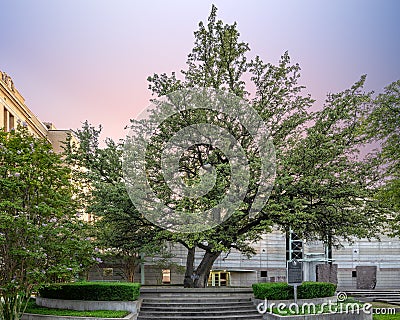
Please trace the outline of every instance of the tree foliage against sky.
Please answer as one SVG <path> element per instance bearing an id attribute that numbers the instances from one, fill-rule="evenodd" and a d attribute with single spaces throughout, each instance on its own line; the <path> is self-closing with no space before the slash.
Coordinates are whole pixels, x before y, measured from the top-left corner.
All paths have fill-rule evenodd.
<path id="1" fill-rule="evenodd" d="M 28 300 L 33 292 L 42 286 L 56 281 L 69 280 L 93 263 L 93 246 L 89 239 L 87 224 L 78 219 L 79 214 L 77 204 L 73 199 L 74 195 L 74 188 L 70 180 L 70 170 L 62 161 L 61 156 L 54 153 L 49 142 L 45 140 L 32 137 L 26 128 L 21 127 L 17 130 L 9 132 L 0 131 L 0 287 L 0 319 L 9 320 L 15 320 L 20 319 Z"/>
<path id="2" fill-rule="evenodd" d="M 98 147 L 98 134 L 85 123 L 77 164 L 89 169 L 85 173 L 94 189 L 93 211 L 103 217 L 104 229 L 110 228 L 111 234 L 117 238 L 131 231 L 133 251 L 146 243 L 135 244 L 142 231 L 148 236 L 145 242 L 152 237 L 180 243 L 188 250 L 184 286 L 204 287 L 213 264 L 220 254 L 235 249 L 246 255 L 255 253 L 251 245 L 275 225 L 285 231 L 291 228 L 304 238 L 323 240 L 330 248 L 344 238 L 350 240 L 354 237 L 373 237 L 382 231 L 385 211 L 373 197 L 382 178 L 377 153 L 362 156 L 359 149 L 370 141 L 368 118 L 374 107 L 372 94 L 363 90 L 365 75 L 349 89 L 328 96 L 318 112 L 312 112 L 314 100 L 304 92 L 305 87 L 299 84 L 301 66 L 292 63 L 288 53 L 283 54 L 277 65 L 263 62 L 259 56 L 250 59 L 250 46 L 239 39 L 236 23 L 229 25 L 217 19 L 217 8 L 213 6 L 207 23 L 200 22 L 195 35 L 194 47 L 188 57 L 186 69 L 180 75 L 154 74 L 148 78 L 149 87 L 156 99 L 183 89 L 203 90 L 209 88 L 222 92 L 229 92 L 244 100 L 256 110 L 268 129 L 276 151 L 276 179 L 268 202 L 256 216 L 249 214 L 260 183 L 260 156 L 256 145 L 240 122 L 232 114 L 219 114 L 212 110 L 200 109 L 179 112 L 164 121 L 147 148 L 146 176 L 160 200 L 174 208 L 180 208 L 192 213 L 201 208 L 215 206 L 230 184 L 230 163 L 221 151 L 206 143 L 199 143 L 186 150 L 179 162 L 180 173 L 189 185 L 199 183 L 205 164 L 215 169 L 216 183 L 209 193 L 198 199 L 178 199 L 166 183 L 159 171 L 164 144 L 177 132 L 185 127 L 206 122 L 228 130 L 242 146 L 249 162 L 250 180 L 243 202 L 227 220 L 212 229 L 195 233 L 175 233 L 163 230 L 150 223 L 129 201 L 128 194 L 124 191 L 120 160 L 121 152 L 115 143 L 108 139 L 104 150 Z M 131 130 L 139 134 L 152 125 L 151 118 L 147 120 L 131 120 Z M 121 248 L 130 242 L 129 237 L 122 243 L 114 242 L 115 247 Z M 200 265 L 194 265 L 196 252 L 202 255 Z M 152 115 L 157 118 L 157 106 Z M 254 88 L 252 95 L 248 88 Z"/>
<path id="3" fill-rule="evenodd" d="M 165 74 L 149 76 L 149 87 L 155 96 L 161 96 L 182 88 L 202 88 L 209 87 L 219 90 L 227 90 L 248 101 L 263 119 L 270 131 L 276 150 L 277 171 L 274 189 L 267 204 L 258 216 L 251 218 L 248 214 L 254 192 L 257 188 L 257 171 L 252 172 L 253 182 L 249 187 L 244 206 L 225 222 L 211 230 L 197 234 L 186 235 L 178 234 L 172 236 L 188 249 L 186 280 L 191 286 L 189 276 L 193 271 L 200 277 L 195 286 L 202 286 L 213 263 L 220 253 L 234 248 L 244 253 L 252 253 L 250 243 L 259 239 L 260 234 L 269 230 L 272 225 L 280 225 L 284 231 L 290 227 L 305 237 L 322 240 L 331 245 L 338 244 L 340 238 L 371 237 L 381 231 L 382 212 L 373 199 L 373 190 L 380 178 L 377 169 L 377 156 L 362 157 L 359 153 L 360 147 L 369 141 L 365 130 L 366 124 L 365 119 L 371 111 L 371 93 L 363 92 L 364 76 L 349 89 L 336 94 L 330 94 L 319 112 L 311 112 L 313 101 L 310 96 L 304 94 L 304 87 L 299 85 L 300 71 L 299 65 L 291 63 L 288 53 L 284 53 L 277 65 L 263 62 L 258 56 L 248 62 L 249 44 L 240 41 L 236 24 L 228 25 L 216 18 L 216 9 L 213 5 L 207 24 L 200 22 L 199 28 L 195 33 L 195 44 L 187 62 L 187 69 L 182 71 L 183 79 L 179 79 L 173 72 L 171 76 Z M 246 138 L 244 132 L 230 125 L 234 120 L 223 114 L 216 123 L 231 130 L 232 134 L 243 144 Z M 187 164 L 182 165 L 184 171 L 206 161 L 207 152 L 194 152 Z M 203 260 L 198 267 L 192 265 L 195 248 L 204 250 Z M 188 113 L 181 115 L 186 125 L 206 118 Z M 207 159 L 217 169 L 227 164 L 213 160 Z M 257 162 L 257 154 L 249 152 L 250 160 Z M 248 87 L 255 87 L 255 96 L 248 93 Z M 170 132 L 179 128 L 171 121 Z M 141 125 L 133 120 L 133 128 Z M 222 175 L 227 171 L 219 170 Z"/>
<path id="4" fill-rule="evenodd" d="M 384 185 L 381 189 L 378 196 L 390 210 L 397 212 L 397 217 L 394 221 L 393 226 L 396 234 L 400 235 L 400 220 L 399 216 L 400 208 L 400 80 L 397 80 L 386 87 L 383 93 L 379 94 L 376 98 L 374 102 L 375 107 L 369 118 L 371 127 L 371 135 L 382 142 L 382 148 L 381 157 L 385 167 L 386 180 Z"/>
<path id="5" fill-rule="evenodd" d="M 324 241 L 330 248 L 335 245 L 339 245 L 341 240 L 352 240 L 354 236 L 371 238 L 380 233 L 385 221 L 384 210 L 374 198 L 375 190 L 382 178 L 378 169 L 380 165 L 380 158 L 376 153 L 365 156 L 361 155 L 360 151 L 369 141 L 366 119 L 373 108 L 371 93 L 366 93 L 362 90 L 365 80 L 365 75 L 349 89 L 339 93 L 329 95 L 322 110 L 313 114 L 313 123 L 305 131 L 305 137 L 296 142 L 290 149 L 290 153 L 287 157 L 288 162 L 284 171 L 291 184 L 287 186 L 290 191 L 289 196 L 300 201 L 297 205 L 297 209 L 288 211 L 284 218 L 290 226 L 308 238 L 314 238 Z"/>

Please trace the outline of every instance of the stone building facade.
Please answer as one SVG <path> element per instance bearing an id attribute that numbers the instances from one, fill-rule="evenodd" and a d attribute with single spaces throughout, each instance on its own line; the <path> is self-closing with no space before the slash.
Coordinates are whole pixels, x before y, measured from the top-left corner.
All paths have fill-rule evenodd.
<path id="1" fill-rule="evenodd" d="M 353 243 L 343 242 L 341 247 L 333 250 L 333 263 L 334 277 L 340 289 L 400 289 L 400 243 L 399 239 L 382 236 L 380 240 L 369 241 L 365 239 L 355 239 Z M 223 253 L 214 263 L 208 282 L 208 286 L 249 286 L 257 282 L 277 282 L 286 281 L 287 237 L 282 232 L 274 231 L 263 236 L 261 240 L 253 245 L 256 252 L 250 259 L 235 250 L 231 251 L 229 255 Z M 187 250 L 180 244 L 169 244 L 169 250 L 173 255 L 171 267 L 162 267 L 158 265 L 156 257 L 147 257 L 144 264 L 136 269 L 135 280 L 145 285 L 183 285 L 184 271 Z M 305 281 L 322 281 L 323 274 L 318 280 L 317 267 L 329 265 L 324 246 L 321 242 L 303 242 L 303 276 Z M 117 281 L 123 279 L 122 271 L 118 267 L 104 263 L 93 269 L 90 275 L 90 279 L 95 280 Z M 200 264 L 201 250 L 197 251 L 195 265 Z"/>
<path id="2" fill-rule="evenodd" d="M 333 249 L 333 259 L 332 264 L 337 265 L 337 282 L 339 288 L 364 289 L 373 289 L 400 288 L 400 242 L 398 238 L 390 238 L 382 235 L 381 240 L 355 239 L 353 243 L 343 242 L 342 247 Z M 240 253 L 234 250 L 227 256 L 223 254 L 215 261 L 209 280 L 209 285 L 248 286 L 256 282 L 269 282 L 286 281 L 287 236 L 277 230 L 263 236 L 262 240 L 253 245 L 257 254 L 249 259 Z M 317 270 L 318 265 L 328 264 L 327 257 L 324 246 L 321 242 L 303 242 L 303 276 L 305 281 L 318 281 Z M 162 270 L 156 267 L 155 258 L 149 258 L 145 264 L 144 268 L 144 284 L 153 285 L 162 284 Z M 184 266 L 186 249 L 179 245 L 171 245 L 171 250 L 175 255 L 174 262 L 179 265 Z M 170 270 L 169 284 L 183 284 L 183 274 Z M 200 261 L 200 254 L 196 260 L 196 266 Z M 223 275 L 224 281 L 220 281 Z"/>
<path id="3" fill-rule="evenodd" d="M 17 125 L 26 126 L 28 129 L 34 136 L 47 139 L 52 145 L 55 152 L 62 153 L 62 142 L 66 140 L 67 135 L 71 133 L 71 130 L 59 130 L 51 123 L 41 122 L 27 106 L 24 98 L 16 88 L 11 77 L 4 72 L 0 71 L 0 128 L 7 131 L 17 128 Z"/>
<path id="4" fill-rule="evenodd" d="M 73 142 L 77 143 L 79 141 L 73 136 L 71 129 L 58 129 L 50 122 L 42 122 L 28 107 L 25 103 L 25 99 L 16 88 L 12 79 L 9 75 L 4 72 L 0 71 L 0 129 L 7 131 L 18 128 L 18 125 L 27 127 L 28 131 L 34 135 L 35 137 L 47 139 L 51 144 L 54 152 L 59 153 L 63 152 L 63 145 L 69 135 L 71 135 Z M 84 212 L 81 217 L 86 221 L 92 221 L 92 215 Z"/>

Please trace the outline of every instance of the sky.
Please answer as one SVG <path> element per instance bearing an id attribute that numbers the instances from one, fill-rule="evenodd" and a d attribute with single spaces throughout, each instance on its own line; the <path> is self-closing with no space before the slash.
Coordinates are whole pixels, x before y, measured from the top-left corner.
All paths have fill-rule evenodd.
<path id="1" fill-rule="evenodd" d="M 248 42 L 251 49 L 249 56 L 259 55 L 265 62 L 277 63 L 284 51 L 289 51 L 292 61 L 299 63 L 302 69 L 301 83 L 307 87 L 307 91 L 317 100 L 316 107 L 321 106 L 327 93 L 337 92 L 348 88 L 363 75 L 367 74 L 366 89 L 381 92 L 386 85 L 400 78 L 400 0 L 249 0 L 245 1 L 233 0 L 167 0 L 107 0 L 0 0 L 0 69 L 11 76 L 17 89 L 25 97 L 27 105 L 40 120 L 54 123 L 58 129 L 78 129 L 86 119 L 93 125 L 103 125 L 103 135 L 117 139 L 125 137 L 124 127 L 150 104 L 151 93 L 148 89 L 147 77 L 155 73 L 178 71 L 183 69 L 194 42 L 194 33 L 200 21 L 206 21 L 213 3 L 218 7 L 218 17 L 226 23 L 237 22 L 242 41 Z"/>

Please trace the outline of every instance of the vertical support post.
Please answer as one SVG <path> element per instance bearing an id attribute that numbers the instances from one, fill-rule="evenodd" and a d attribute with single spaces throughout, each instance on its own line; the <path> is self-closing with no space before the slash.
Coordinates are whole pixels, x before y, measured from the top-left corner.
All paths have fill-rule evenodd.
<path id="1" fill-rule="evenodd" d="M 141 285 L 144 285 L 145 283 L 145 275 L 144 260 L 144 255 L 142 254 L 140 255 L 141 259 L 140 265 L 141 271 Z"/>
<path id="2" fill-rule="evenodd" d="M 290 227 L 289 232 L 289 261 L 292 261 L 293 257 L 292 256 L 292 230 Z"/>

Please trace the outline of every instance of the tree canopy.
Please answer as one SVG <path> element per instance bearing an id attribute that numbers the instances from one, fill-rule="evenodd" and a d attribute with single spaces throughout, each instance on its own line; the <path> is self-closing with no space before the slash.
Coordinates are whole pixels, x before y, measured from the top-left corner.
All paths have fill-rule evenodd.
<path id="1" fill-rule="evenodd" d="M 395 234 L 400 235 L 400 229 L 399 225 L 400 220 L 399 216 L 400 208 L 400 80 L 397 80 L 386 87 L 383 93 L 379 94 L 374 101 L 374 110 L 369 117 L 371 134 L 373 137 L 382 143 L 381 157 L 382 163 L 385 167 L 385 173 L 386 179 L 384 184 L 381 188 L 378 196 L 389 209 L 393 212 L 397 212 L 397 217 L 393 222 L 393 227 Z"/>
<path id="2" fill-rule="evenodd" d="M 217 9 L 213 6 L 207 24 L 200 22 L 199 28 L 195 33 L 195 43 L 187 61 L 187 68 L 181 72 L 182 79 L 175 74 L 156 74 L 148 78 L 150 89 L 156 97 L 165 96 L 172 105 L 171 93 L 183 89 L 201 90 L 205 88 L 229 92 L 246 101 L 256 110 L 268 129 L 276 150 L 276 174 L 274 187 L 268 202 L 256 216 L 248 215 L 261 182 L 259 166 L 261 158 L 243 125 L 232 114 L 216 114 L 210 110 L 182 110 L 163 122 L 158 135 L 150 144 L 146 175 L 161 200 L 176 208 L 176 200 L 159 172 L 164 142 L 184 127 L 205 122 L 224 128 L 230 132 L 245 150 L 250 169 L 250 182 L 242 204 L 227 220 L 212 229 L 197 233 L 188 234 L 176 233 L 170 235 L 172 239 L 184 245 L 188 250 L 186 285 L 203 286 L 214 261 L 223 251 L 228 252 L 233 248 L 245 253 L 252 254 L 251 243 L 259 239 L 260 235 L 274 225 L 279 225 L 284 230 L 292 228 L 305 237 L 322 240 L 330 245 L 339 243 L 340 238 L 371 237 L 381 232 L 382 215 L 373 191 L 380 178 L 376 165 L 378 159 L 375 153 L 365 157 L 359 154 L 360 147 L 369 141 L 365 119 L 371 111 L 371 93 L 363 92 L 364 76 L 349 89 L 336 94 L 330 94 L 318 112 L 312 112 L 314 100 L 304 92 L 304 86 L 299 84 L 300 66 L 291 62 L 288 52 L 283 54 L 278 64 L 264 63 L 259 55 L 248 61 L 250 49 L 248 44 L 240 41 L 236 23 L 229 25 L 216 18 Z M 227 159 L 220 155 L 218 149 L 204 142 L 188 149 L 179 162 L 180 173 L 194 180 L 201 175 L 201 168 L 206 162 L 217 171 L 217 181 L 227 181 L 230 173 Z M 206 199 L 206 205 L 212 205 L 219 201 L 218 197 L 228 186 L 218 182 L 215 188 L 202 199 Z M 131 129 L 137 134 L 149 127 L 158 110 L 157 106 L 148 120 L 132 120 Z M 193 259 L 196 248 L 204 253 L 202 262 L 196 267 Z M 204 204 L 186 199 L 184 205 L 188 210 Z M 195 283 L 189 278 L 193 272 L 197 275 Z M 248 91 L 250 86 L 255 88 L 255 95 Z"/>
<path id="3" fill-rule="evenodd" d="M 365 76 L 361 77 L 352 87 L 341 92 L 328 95 L 324 104 L 315 112 L 314 101 L 300 83 L 300 65 L 291 62 L 288 52 L 283 53 L 277 65 L 263 62 L 259 56 L 249 58 L 251 52 L 248 44 L 241 41 L 236 23 L 226 24 L 217 19 L 217 8 L 213 6 L 207 23 L 200 22 L 195 35 L 194 47 L 188 57 L 186 69 L 179 74 L 155 74 L 148 77 L 149 87 L 154 96 L 152 108 L 146 118 L 131 121 L 131 133 L 125 142 L 124 154 L 119 145 L 108 139 L 104 150 L 98 147 L 98 133 L 85 123 L 77 164 L 90 169 L 83 174 L 94 174 L 90 183 L 95 187 L 93 211 L 100 214 L 116 238 L 136 229 L 130 236 L 134 245 L 144 231 L 147 239 L 163 239 L 181 244 L 188 249 L 184 286 L 204 287 L 213 264 L 221 253 L 235 249 L 246 255 L 255 253 L 251 244 L 276 225 L 283 231 L 294 230 L 300 237 L 322 240 L 330 247 L 338 245 L 342 238 L 373 237 L 381 233 L 384 223 L 384 210 L 374 196 L 382 178 L 379 166 L 380 154 L 372 152 L 366 156 L 360 153 L 361 147 L 371 141 L 368 120 L 374 109 L 372 93 L 364 91 Z M 192 232 L 173 232 L 159 228 L 160 224 L 148 221 L 142 209 L 155 212 L 164 223 L 170 214 L 179 210 L 187 223 L 209 217 L 200 215 L 221 203 L 238 177 L 248 181 L 243 197 L 230 215 L 211 228 L 201 228 Z M 265 138 L 274 144 L 274 164 L 265 160 L 260 147 L 260 141 L 246 126 L 246 115 L 253 120 L 249 107 L 255 111 L 265 129 Z M 234 151 L 241 149 L 247 160 L 237 177 L 233 176 L 236 163 L 222 141 L 231 145 Z M 238 111 L 233 113 L 211 107 L 214 103 L 218 105 L 233 103 Z M 256 212 L 251 212 L 261 190 L 262 197 L 270 199 Z M 265 188 L 264 165 L 269 168 L 268 178 L 274 177 L 273 188 Z M 178 151 L 180 156 L 176 163 L 165 161 L 165 154 Z M 159 199 L 147 198 L 150 193 L 134 186 L 145 183 Z M 207 186 L 199 193 L 180 193 L 187 187 L 192 190 L 203 184 Z M 186 140 L 173 140 L 190 128 L 197 138 L 186 135 Z M 216 127 L 227 133 L 223 139 L 214 139 L 213 132 Z M 135 176 L 123 176 L 121 159 L 128 160 L 125 169 Z M 204 99 L 204 107 L 193 107 L 190 103 Z M 199 265 L 194 265 L 196 252 L 203 256 Z M 142 208 L 137 205 L 137 198 L 148 200 Z M 124 191 L 124 183 L 128 188 L 135 207 L 128 199 L 128 192 Z M 125 244 L 114 242 L 116 247 L 122 248 Z M 218 208 L 214 213 L 220 214 L 224 208 Z M 166 106 L 168 117 L 163 114 Z M 203 130 L 208 124 L 209 132 Z M 134 143 L 138 148 L 129 148 Z M 166 171 L 170 177 L 162 176 Z"/>

